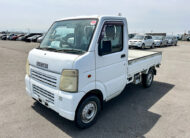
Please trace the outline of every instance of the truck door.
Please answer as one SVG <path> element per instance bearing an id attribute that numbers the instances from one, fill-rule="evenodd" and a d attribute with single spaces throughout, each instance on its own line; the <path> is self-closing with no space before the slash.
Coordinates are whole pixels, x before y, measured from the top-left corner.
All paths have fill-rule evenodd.
<path id="1" fill-rule="evenodd" d="M 149 36 L 145 36 L 146 40 L 146 45 L 150 47 L 151 45 L 151 40 Z"/>
<path id="2" fill-rule="evenodd" d="M 105 22 L 102 28 L 101 34 L 100 34 L 99 38 L 97 51 L 96 58 L 96 84 L 100 83 L 104 86 L 108 99 L 113 97 L 119 93 L 123 90 L 126 84 L 127 76 L 126 78 L 127 66 L 127 51 L 125 47 L 124 46 L 124 37 L 128 37 L 123 35 L 127 34 L 125 33 L 124 32 L 124 26 L 123 22 Z"/>
<path id="3" fill-rule="evenodd" d="M 151 47 L 153 43 L 153 39 L 152 36 L 147 37 L 149 38 L 149 41 Z"/>

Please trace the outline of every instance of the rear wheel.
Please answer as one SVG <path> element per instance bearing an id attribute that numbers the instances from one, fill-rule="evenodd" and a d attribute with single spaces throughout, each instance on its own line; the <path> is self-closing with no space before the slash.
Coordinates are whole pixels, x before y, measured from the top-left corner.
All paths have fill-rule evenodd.
<path id="1" fill-rule="evenodd" d="M 81 104 L 79 106 L 76 113 L 75 122 L 77 126 L 77 127 L 82 128 L 87 128 L 94 124 L 96 122 L 98 114 L 99 114 L 101 108 L 101 104 L 99 98 L 97 96 L 91 95 L 93 96 L 90 96 L 83 100 Z"/>
<path id="2" fill-rule="evenodd" d="M 142 81 L 143 87 L 147 88 L 151 86 L 154 78 L 154 74 L 153 69 L 150 69 L 148 73 L 149 74 L 142 74 Z"/>

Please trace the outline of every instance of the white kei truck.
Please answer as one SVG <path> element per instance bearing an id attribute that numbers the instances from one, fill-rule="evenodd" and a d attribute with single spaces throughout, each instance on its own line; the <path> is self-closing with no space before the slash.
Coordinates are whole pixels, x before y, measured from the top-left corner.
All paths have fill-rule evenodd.
<path id="1" fill-rule="evenodd" d="M 143 86 L 147 88 L 151 86 L 153 79 L 156 74 L 156 68 L 161 64 L 162 54 L 161 52 L 157 52 L 136 50 L 128 50 L 128 27 L 126 18 L 118 16 L 80 16 L 82 17 L 66 18 L 54 22 L 46 34 L 39 47 L 32 49 L 29 53 L 26 65 L 26 75 L 25 77 L 26 91 L 31 97 L 45 106 L 53 110 L 63 117 L 69 120 L 74 121 L 79 128 L 85 128 L 89 127 L 95 123 L 104 103 L 120 94 L 124 89 L 126 85 L 132 83 L 137 84 L 142 83 Z"/>

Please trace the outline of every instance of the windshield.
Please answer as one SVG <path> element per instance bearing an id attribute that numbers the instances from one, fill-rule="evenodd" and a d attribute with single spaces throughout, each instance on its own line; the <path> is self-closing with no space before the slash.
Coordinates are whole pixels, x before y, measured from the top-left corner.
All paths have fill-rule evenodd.
<path id="1" fill-rule="evenodd" d="M 87 51 L 91 41 L 97 22 L 97 20 L 95 19 L 81 19 L 79 20 L 68 20 L 55 22 L 49 30 L 43 40 L 39 47 L 40 49 L 53 50 L 58 52 L 59 51 L 73 53 L 83 53 Z"/>
<path id="2" fill-rule="evenodd" d="M 166 36 L 166 39 L 172 39 L 172 36 Z"/>
<path id="3" fill-rule="evenodd" d="M 144 39 L 144 36 L 142 35 L 136 35 L 131 39 L 142 40 Z"/>
<path id="4" fill-rule="evenodd" d="M 156 40 L 162 40 L 163 36 L 153 36 L 153 39 Z"/>

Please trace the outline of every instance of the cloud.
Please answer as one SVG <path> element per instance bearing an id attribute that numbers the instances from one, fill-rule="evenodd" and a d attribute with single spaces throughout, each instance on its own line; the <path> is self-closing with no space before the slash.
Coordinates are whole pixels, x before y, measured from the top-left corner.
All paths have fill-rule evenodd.
<path id="1" fill-rule="evenodd" d="M 182 32 L 186 29 L 190 29 L 190 11 L 189 4 L 190 6 L 190 1 L 186 0 L 138 0 L 98 0 L 94 1 L 90 0 L 53 0 L 29 0 L 18 0 L 6 1 L 0 0 L 0 12 L 5 14 L 1 14 L 0 30 L 9 29 L 21 30 L 26 30 L 28 29 L 37 31 L 47 30 L 54 20 L 65 17 L 73 16 L 88 15 L 92 15 L 96 14 L 101 15 L 116 15 L 120 12 L 128 19 L 129 29 L 130 32 L 149 32 L 152 30 L 155 32 Z"/>

